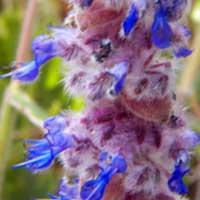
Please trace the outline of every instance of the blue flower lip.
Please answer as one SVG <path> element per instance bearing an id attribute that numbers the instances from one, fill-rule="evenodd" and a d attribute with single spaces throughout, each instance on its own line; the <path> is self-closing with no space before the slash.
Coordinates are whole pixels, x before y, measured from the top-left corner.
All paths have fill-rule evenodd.
<path id="1" fill-rule="evenodd" d="M 123 23 L 123 28 L 125 36 L 128 36 L 129 34 L 132 30 L 136 24 L 138 20 L 138 10 L 135 5 L 136 4 L 132 4 L 131 8 L 128 15 L 125 19 Z"/>
<path id="2" fill-rule="evenodd" d="M 190 172 L 190 170 L 187 166 L 187 159 L 184 158 L 184 160 L 179 159 L 178 163 L 175 164 L 175 167 L 173 172 L 171 176 L 168 181 L 168 185 L 169 189 L 173 192 L 175 192 L 181 195 L 187 194 L 188 192 L 188 190 L 182 179 L 183 179 L 184 176 Z"/>
<path id="3" fill-rule="evenodd" d="M 155 15 L 154 17 L 154 21 L 152 25 L 151 32 L 151 38 L 152 42 L 157 48 L 164 49 L 170 47 L 172 39 L 173 39 L 173 33 L 171 28 L 169 24 L 165 15 L 165 13 L 162 7 L 160 6 L 157 10 Z"/>
<path id="4" fill-rule="evenodd" d="M 189 48 L 181 47 L 179 48 L 178 49 L 173 51 L 174 55 L 178 58 L 186 57 L 191 55 L 193 51 L 194 50 L 187 49 Z"/>
<path id="5" fill-rule="evenodd" d="M 21 68 L 15 70 L 6 74 L 2 75 L 0 75 L 0 78 L 12 77 L 14 80 L 18 80 L 24 82 L 31 82 L 33 81 L 38 77 L 39 73 L 39 66 L 34 62 L 36 61 L 29 61 L 31 62 L 23 63 L 21 64 Z"/>
<path id="6" fill-rule="evenodd" d="M 117 64 L 112 68 L 108 71 L 106 72 L 114 78 L 114 83 L 111 89 L 113 94 L 116 95 L 123 89 L 125 82 L 126 78 L 129 68 L 129 64 L 127 61 L 123 61 Z"/>

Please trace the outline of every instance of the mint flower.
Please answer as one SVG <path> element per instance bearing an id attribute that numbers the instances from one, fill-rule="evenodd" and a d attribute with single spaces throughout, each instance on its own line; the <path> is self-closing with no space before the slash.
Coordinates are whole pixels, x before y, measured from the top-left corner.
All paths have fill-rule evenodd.
<path id="1" fill-rule="evenodd" d="M 49 132 L 44 135 L 44 139 L 36 140 L 27 140 L 26 139 L 25 144 L 29 145 L 28 148 L 27 152 L 29 155 L 26 161 L 22 163 L 13 166 L 14 168 L 25 167 L 32 172 L 36 172 L 44 170 L 50 167 L 52 164 L 56 156 L 63 151 L 73 146 L 74 141 L 73 140 L 72 136 L 65 133 L 63 133 L 63 125 L 66 124 L 62 116 L 57 116 L 48 119 L 44 122 L 44 126 L 48 131 Z"/>

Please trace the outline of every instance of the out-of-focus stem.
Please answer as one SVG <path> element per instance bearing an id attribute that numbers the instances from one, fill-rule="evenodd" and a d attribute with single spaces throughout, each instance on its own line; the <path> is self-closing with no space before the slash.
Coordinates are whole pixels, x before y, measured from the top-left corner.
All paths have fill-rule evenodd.
<path id="1" fill-rule="evenodd" d="M 191 99 L 191 107 L 193 112 L 196 116 L 196 117 L 200 119 L 200 106 L 198 102 L 197 97 L 195 94 Z"/>
<path id="2" fill-rule="evenodd" d="M 9 100 L 11 95 L 14 90 L 16 90 L 19 85 L 19 83 L 15 81 L 11 81 L 5 92 L 2 105 L 1 106 L 0 119 L 1 123 L 0 130 L 0 163 L 0 199 L 2 199 L 2 193 L 4 182 L 6 168 L 10 153 L 14 136 L 15 131 L 13 129 L 15 122 L 16 115 L 15 111 L 11 107 L 9 103 Z M 22 26 L 22 29 L 20 38 L 19 45 L 16 56 L 16 63 L 21 62 L 25 60 L 26 54 L 31 36 L 33 26 L 33 22 L 36 10 L 36 8 L 38 0 L 29 0 L 28 3 Z"/>
<path id="3" fill-rule="evenodd" d="M 25 57 L 26 57 L 27 47 L 29 43 L 31 38 L 31 34 L 33 26 L 34 18 L 36 10 L 38 0 L 29 0 L 25 15 L 23 24 L 20 39 L 19 44 L 20 44 L 18 48 L 16 58 L 16 62 L 20 62 L 24 61 Z"/>
<path id="4" fill-rule="evenodd" d="M 181 77 L 180 82 L 177 88 L 178 95 L 179 95 L 182 97 L 187 97 L 192 95 L 193 86 L 195 77 L 200 64 L 199 65 L 200 51 L 200 45 L 197 44 L 200 44 L 200 36 L 199 38 L 200 32 L 200 26 L 198 25 L 195 31 L 193 43 L 192 47 L 194 48 L 194 52 L 193 53 L 187 60 L 185 69 L 182 74 Z"/>

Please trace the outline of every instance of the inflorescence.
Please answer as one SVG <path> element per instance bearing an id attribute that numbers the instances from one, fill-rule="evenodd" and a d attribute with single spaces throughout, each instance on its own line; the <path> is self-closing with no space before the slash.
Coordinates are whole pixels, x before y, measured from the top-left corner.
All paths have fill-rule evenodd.
<path id="1" fill-rule="evenodd" d="M 176 200 L 189 191 L 183 181 L 183 177 L 190 173 L 189 164 L 192 149 L 200 143 L 200 139 L 198 135 L 188 128 L 183 111 L 176 101 L 173 83 L 176 60 L 191 55 L 193 51 L 188 48 L 188 41 L 191 36 L 191 32 L 182 22 L 182 18 L 187 7 L 187 0 L 70 0 L 73 11 L 66 16 L 65 23 L 62 27 L 49 27 L 51 34 L 41 35 L 32 42 L 33 60 L 28 62 L 17 63 L 20 67 L 9 73 L 0 76 L 0 78 L 11 77 L 15 80 L 23 82 L 32 82 L 36 80 L 42 67 L 46 62 L 55 57 L 60 57 L 68 63 L 69 70 L 65 78 L 66 88 L 71 95 L 82 95 L 85 99 L 85 108 L 81 113 L 69 112 L 48 118 L 44 123 L 45 134 L 43 139 L 37 140 L 26 140 L 28 157 L 26 161 L 14 166 L 14 168 L 24 167 L 34 173 L 40 172 L 49 168 L 58 156 L 61 161 L 65 170 L 72 174 L 73 180 L 68 177 L 62 178 L 56 195 L 49 194 L 50 199 L 66 200 Z M 165 57 L 163 52 L 171 56 Z"/>

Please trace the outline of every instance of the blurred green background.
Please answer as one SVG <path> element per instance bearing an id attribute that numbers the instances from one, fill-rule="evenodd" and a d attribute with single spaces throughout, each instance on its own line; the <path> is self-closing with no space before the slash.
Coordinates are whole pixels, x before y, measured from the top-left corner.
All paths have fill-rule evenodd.
<path id="1" fill-rule="evenodd" d="M 56 58 L 47 63 L 42 69 L 41 77 L 33 84 L 16 86 L 15 84 L 11 89 L 7 87 L 11 83 L 9 79 L 0 80 L 0 136 L 0 200 L 30 200 L 34 197 L 42 198 L 46 198 L 48 193 L 55 193 L 60 178 L 62 174 L 60 165 L 56 164 L 46 172 L 38 175 L 34 175 L 23 169 L 14 170 L 11 166 L 24 160 L 24 153 L 23 140 L 30 138 L 40 138 L 43 133 L 41 126 L 42 120 L 49 116 L 55 115 L 68 108 L 79 109 L 81 102 L 78 98 L 72 99 L 63 91 L 63 87 L 60 81 L 63 77 L 61 71 L 63 63 L 60 59 Z M 187 109 L 188 117 L 190 126 L 196 131 L 200 133 L 200 76 L 199 72 L 200 62 L 200 0 L 196 0 L 192 2 L 192 12 L 188 13 L 189 19 L 185 22 L 189 26 L 193 33 L 190 46 L 196 51 L 190 58 L 182 61 L 186 68 L 178 72 L 177 95 Z M 28 1 L 24 0 L 0 0 L 0 67 L 0 74 L 10 71 L 9 67 L 16 58 L 16 54 L 19 44 L 20 33 L 26 10 Z M 67 10 L 66 4 L 61 0 L 38 0 L 32 24 L 32 29 L 29 33 L 32 39 L 37 35 L 48 32 L 46 28 L 49 25 L 54 25 L 61 24 Z M 200 163 L 197 161 L 200 156 L 200 150 L 196 148 L 197 155 L 192 164 L 194 169 L 192 176 L 186 180 L 190 188 L 190 200 L 200 200 Z M 28 43 L 25 58 L 31 60 L 31 42 Z"/>

